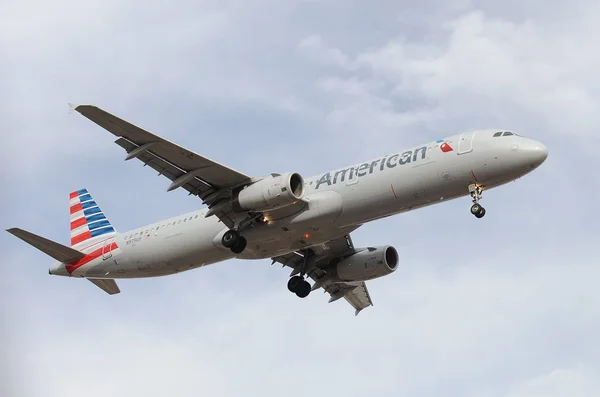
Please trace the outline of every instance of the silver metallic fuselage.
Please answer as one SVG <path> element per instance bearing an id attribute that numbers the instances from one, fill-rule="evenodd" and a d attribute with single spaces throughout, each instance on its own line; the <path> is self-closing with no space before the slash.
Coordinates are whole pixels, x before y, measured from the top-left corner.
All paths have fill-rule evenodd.
<path id="1" fill-rule="evenodd" d="M 290 213 L 281 219 L 272 219 L 242 232 L 248 243 L 245 251 L 236 257 L 243 259 L 256 259 L 269 258 L 323 243 L 352 231 L 367 222 L 418 208 L 469 195 L 468 186 L 473 183 L 483 185 L 488 190 L 519 178 L 541 165 L 548 155 L 547 147 L 537 141 L 516 135 L 494 137 L 494 133 L 502 130 L 485 130 L 451 136 L 440 142 L 434 142 L 408 149 L 405 157 L 390 155 L 327 173 L 305 178 L 309 208 Z M 105 252 L 100 263 L 95 262 L 78 268 L 71 276 L 98 278 L 130 278 L 162 276 L 196 268 L 235 257 L 230 250 L 220 246 L 221 237 L 227 229 L 215 216 L 205 217 L 206 209 L 196 211 L 114 236 L 114 240 L 120 249 L 118 253 Z M 50 270 L 51 274 L 69 276 L 62 263 L 55 263 Z M 443 151 L 441 147 L 444 142 L 451 147 L 451 151 Z"/>

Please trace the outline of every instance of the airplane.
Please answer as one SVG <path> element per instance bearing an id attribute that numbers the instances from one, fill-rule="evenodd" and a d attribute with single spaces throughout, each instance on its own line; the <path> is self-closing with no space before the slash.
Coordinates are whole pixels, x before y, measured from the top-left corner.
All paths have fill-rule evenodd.
<path id="1" fill-rule="evenodd" d="M 465 132 L 308 177 L 297 172 L 275 173 L 260 177 L 249 176 L 177 145 L 92 105 L 70 105 L 72 109 L 117 136 L 115 143 L 126 151 L 125 161 L 137 159 L 171 181 L 167 191 L 182 189 L 202 200 L 203 208 L 122 233 L 116 230 L 87 189 L 74 190 L 69 196 L 71 241 L 69 247 L 18 228 L 7 229 L 10 233 L 57 260 L 49 269 L 49 275 L 85 278 L 109 294 L 120 293 L 115 279 L 155 277 L 175 274 L 234 258 L 251 260 L 268 259 L 292 270 L 286 288 L 302 299 L 320 288 L 329 294 L 329 303 L 343 298 L 355 309 L 355 315 L 373 304 L 365 281 L 393 274 L 398 268 L 399 254 L 393 245 L 355 247 L 350 234 L 364 223 L 470 195 L 471 203 L 470 212 L 477 218 L 485 217 L 486 211 L 480 203 L 484 191 L 518 179 L 539 167 L 548 157 L 548 149 L 544 144 L 506 129 L 490 129 Z"/>

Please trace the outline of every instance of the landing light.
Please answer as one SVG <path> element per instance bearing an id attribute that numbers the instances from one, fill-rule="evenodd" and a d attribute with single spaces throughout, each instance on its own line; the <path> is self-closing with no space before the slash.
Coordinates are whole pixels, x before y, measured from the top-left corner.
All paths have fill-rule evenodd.
<path id="1" fill-rule="evenodd" d="M 305 239 L 307 239 L 311 236 L 307 233 L 304 235 Z"/>

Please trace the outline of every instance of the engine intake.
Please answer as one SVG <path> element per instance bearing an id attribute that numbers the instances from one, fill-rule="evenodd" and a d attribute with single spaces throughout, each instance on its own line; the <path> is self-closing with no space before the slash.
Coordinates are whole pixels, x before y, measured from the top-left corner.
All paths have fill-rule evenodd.
<path id="1" fill-rule="evenodd" d="M 370 247 L 351 256 L 340 261 L 334 268 L 334 272 L 333 277 L 341 281 L 363 281 L 381 277 L 392 273 L 397 269 L 398 263 L 398 254 L 396 249 L 391 246 L 381 246 L 377 247 Z"/>
<path id="2" fill-rule="evenodd" d="M 305 184 L 301 175 L 297 173 L 288 173 L 276 176 L 269 176 L 254 183 L 244 188 L 235 196 L 233 201 L 234 209 L 241 211 L 247 210 L 258 211 L 268 210 L 287 206 L 295 203 L 303 198 L 305 191 Z"/>

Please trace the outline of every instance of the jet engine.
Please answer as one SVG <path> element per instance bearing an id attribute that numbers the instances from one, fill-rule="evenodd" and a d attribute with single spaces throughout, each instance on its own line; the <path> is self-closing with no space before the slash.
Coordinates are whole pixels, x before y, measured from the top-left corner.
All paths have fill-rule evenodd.
<path id="1" fill-rule="evenodd" d="M 342 260 L 333 267 L 333 272 L 332 277 L 341 281 L 364 281 L 384 276 L 393 272 L 397 269 L 398 261 L 398 254 L 396 249 L 391 246 L 381 246 L 377 247 L 370 247 L 356 253 Z"/>
<path id="2" fill-rule="evenodd" d="M 287 206 L 295 203 L 304 197 L 305 189 L 305 184 L 301 175 L 297 173 L 288 173 L 280 175 L 272 175 L 258 181 L 244 188 L 234 196 L 233 203 L 233 208 L 241 212 L 245 210 L 258 211 L 269 210 Z"/>

